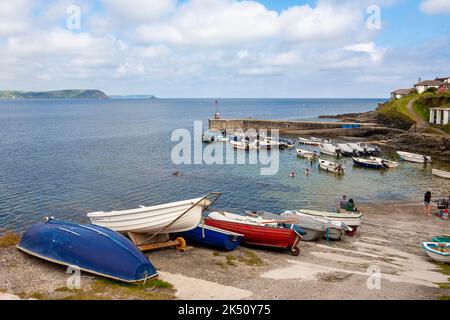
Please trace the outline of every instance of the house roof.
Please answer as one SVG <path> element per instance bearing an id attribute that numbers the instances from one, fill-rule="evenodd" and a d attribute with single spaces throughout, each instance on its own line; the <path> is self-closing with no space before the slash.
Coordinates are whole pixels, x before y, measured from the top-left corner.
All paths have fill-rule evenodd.
<path id="1" fill-rule="evenodd" d="M 446 80 L 450 79 L 450 75 L 449 77 L 445 77 L 441 78 L 436 77 L 435 81 L 436 80 L 437 81 L 444 82 Z"/>
<path id="2" fill-rule="evenodd" d="M 434 80 L 425 80 L 420 82 L 416 84 L 414 85 L 416 86 L 438 86 L 442 84 L 442 81 Z"/>
<path id="3" fill-rule="evenodd" d="M 412 90 L 415 90 L 411 88 L 409 89 L 398 89 L 392 92 L 394 94 L 405 95 L 409 94 Z"/>
<path id="4" fill-rule="evenodd" d="M 441 110 L 450 111 L 450 107 L 438 107 L 434 108 L 430 108 L 430 110 Z"/>

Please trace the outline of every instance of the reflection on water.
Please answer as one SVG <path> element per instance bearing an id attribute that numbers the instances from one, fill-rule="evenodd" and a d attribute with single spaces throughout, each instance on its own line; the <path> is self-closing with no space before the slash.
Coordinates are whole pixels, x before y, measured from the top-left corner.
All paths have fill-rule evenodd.
<path id="1" fill-rule="evenodd" d="M 342 194 L 347 194 L 358 202 L 365 201 L 381 202 L 387 200 L 400 201 L 409 199 L 421 202 L 425 191 L 430 188 L 435 196 L 449 192 L 450 181 L 431 176 L 431 165 L 403 163 L 396 169 L 380 171 L 354 167 L 350 158 L 344 158 L 348 172 L 341 177 L 319 170 L 317 164 L 313 164 L 310 177 L 302 174 L 311 164 L 306 160 L 297 158 L 295 149 L 280 151 L 280 170 L 276 176 L 261 176 L 259 165 L 174 165 L 170 159 L 170 151 L 174 144 L 170 140 L 172 130 L 179 128 L 192 129 L 194 120 L 206 120 L 214 111 L 209 100 L 174 100 L 120 101 L 0 101 L 0 228 L 23 230 L 29 223 L 37 221 L 46 215 L 77 221 L 86 221 L 85 212 L 100 210 L 123 209 L 196 197 L 212 191 L 224 192 L 216 206 L 231 210 L 266 210 L 279 211 L 302 207 L 332 210 Z M 377 100 L 322 99 L 278 100 L 246 100 L 232 99 L 221 101 L 221 113 L 227 117 L 249 117 L 271 119 L 316 117 L 321 114 L 366 111 L 375 108 Z M 449 163 L 435 161 L 433 167 L 450 170 Z M 389 156 L 395 155 L 392 150 L 382 150 Z M 298 174 L 294 179 L 288 176 L 293 170 Z M 180 171 L 180 175 L 172 175 L 176 171 Z"/>

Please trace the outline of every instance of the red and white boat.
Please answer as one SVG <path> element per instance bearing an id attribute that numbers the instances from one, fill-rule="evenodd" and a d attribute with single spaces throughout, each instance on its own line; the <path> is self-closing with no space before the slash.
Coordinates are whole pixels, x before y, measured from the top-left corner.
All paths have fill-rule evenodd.
<path id="1" fill-rule="evenodd" d="M 281 221 L 250 217 L 221 211 L 214 211 L 216 212 L 211 212 L 205 220 L 205 224 L 211 226 L 238 233 L 244 235 L 241 241 L 243 243 L 260 246 L 278 248 L 289 249 L 292 255 L 296 256 L 299 255 L 300 251 L 298 244 L 302 238 L 296 231 L 278 226 L 279 222 L 286 222 L 285 220 Z"/>

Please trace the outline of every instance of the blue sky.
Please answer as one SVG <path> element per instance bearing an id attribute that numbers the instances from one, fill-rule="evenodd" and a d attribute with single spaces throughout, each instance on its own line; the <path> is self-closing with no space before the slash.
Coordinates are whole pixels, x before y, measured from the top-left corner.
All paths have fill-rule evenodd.
<path id="1" fill-rule="evenodd" d="M 161 97 L 387 97 L 393 89 L 411 87 L 419 77 L 425 79 L 450 75 L 450 0 L 315 0 L 303 1 L 281 0 L 240 1 L 236 0 L 49 0 L 18 0 L 0 5 L 0 51 L 3 57 L 0 61 L 0 89 L 47 90 L 70 88 L 99 88 L 110 94 L 154 94 Z M 369 17 L 366 10 L 370 5 L 377 5 L 381 13 L 381 30 L 368 29 L 366 22 Z M 67 21 L 75 16 L 68 14 L 68 8 L 73 5 L 80 9 L 80 28 L 68 28 Z"/>

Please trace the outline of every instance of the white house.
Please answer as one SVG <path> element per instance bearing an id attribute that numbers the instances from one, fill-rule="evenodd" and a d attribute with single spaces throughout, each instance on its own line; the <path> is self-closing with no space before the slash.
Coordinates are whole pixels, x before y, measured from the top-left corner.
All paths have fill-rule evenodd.
<path id="1" fill-rule="evenodd" d="M 400 99 L 406 97 L 410 92 L 414 90 L 414 89 L 409 88 L 411 89 L 399 89 L 392 92 L 391 93 L 391 99 Z"/>
<path id="2" fill-rule="evenodd" d="M 429 122 L 433 124 L 445 125 L 449 123 L 450 115 L 450 108 L 430 108 L 430 118 Z"/>
<path id="3" fill-rule="evenodd" d="M 439 89 L 443 82 L 436 80 L 424 80 L 426 81 L 422 81 L 414 85 L 415 88 L 419 94 L 423 93 L 424 92 L 428 89 L 430 88 L 434 88 Z"/>

